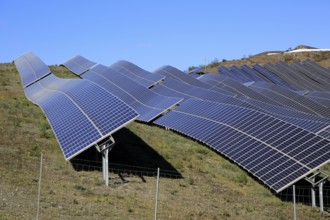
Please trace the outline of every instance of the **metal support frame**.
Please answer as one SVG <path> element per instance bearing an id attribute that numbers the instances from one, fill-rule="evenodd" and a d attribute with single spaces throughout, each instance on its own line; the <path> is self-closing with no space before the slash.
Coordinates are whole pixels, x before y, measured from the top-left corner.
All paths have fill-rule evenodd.
<path id="1" fill-rule="evenodd" d="M 115 141 L 112 136 L 109 136 L 109 137 L 105 139 L 101 142 L 96 145 L 96 149 L 101 153 L 102 153 L 102 168 L 103 178 L 105 182 L 105 185 L 108 186 L 109 184 L 109 168 L 108 157 L 109 151 L 111 151 L 115 144 Z"/>
<path id="2" fill-rule="evenodd" d="M 320 211 L 322 212 L 324 211 L 323 196 L 323 185 L 329 175 L 325 171 L 321 170 L 317 170 L 314 174 L 308 177 L 305 177 L 305 181 L 306 180 L 311 183 L 312 186 L 311 191 L 312 203 L 312 207 L 316 207 L 316 195 L 315 190 L 318 185 L 319 189 L 319 201 Z M 320 178 L 317 178 L 318 177 Z"/>

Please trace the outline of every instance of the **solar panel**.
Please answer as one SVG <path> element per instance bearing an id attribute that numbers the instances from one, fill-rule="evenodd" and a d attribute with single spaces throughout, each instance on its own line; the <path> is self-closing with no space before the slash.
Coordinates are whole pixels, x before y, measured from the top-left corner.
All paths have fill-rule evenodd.
<path id="1" fill-rule="evenodd" d="M 290 124 L 268 116 L 261 113 L 256 113 L 252 111 L 199 100 L 186 100 L 181 106 L 160 118 L 155 121 L 156 124 L 169 128 L 184 134 L 202 142 L 208 145 L 217 151 L 231 159 L 278 193 L 300 179 L 304 177 L 320 166 L 328 162 L 330 154 L 330 145 L 329 141 Z"/>
<path id="2" fill-rule="evenodd" d="M 96 63 L 85 58 L 79 55 L 76 55 L 76 56 L 68 60 L 61 65 L 63 65 L 71 71 L 77 75 L 80 75 L 87 71 L 89 69 L 96 64 Z"/>
<path id="3" fill-rule="evenodd" d="M 243 79 L 241 81 L 245 83 L 249 82 L 253 82 L 255 80 L 251 77 L 250 76 L 250 75 L 241 70 L 236 66 L 232 66 L 231 68 L 230 66 L 230 71 L 239 76 L 239 78 Z"/>
<path id="4" fill-rule="evenodd" d="M 169 65 L 165 65 L 155 70 L 154 73 L 160 74 L 167 77 L 167 78 L 170 77 L 178 81 L 184 82 L 184 83 L 198 87 L 204 88 L 205 89 L 209 89 L 209 86 L 185 73 L 174 67 Z"/>
<path id="5" fill-rule="evenodd" d="M 302 64 L 296 62 L 291 65 L 291 67 L 300 72 L 305 76 L 317 86 L 319 86 L 325 91 L 329 91 L 330 83 L 327 83 L 325 79 L 324 78 L 320 78 L 318 75 L 304 67 Z"/>
<path id="6" fill-rule="evenodd" d="M 278 68 L 283 72 L 292 76 L 298 84 L 302 86 L 305 90 L 312 91 L 316 90 L 317 91 L 326 91 L 321 84 L 317 83 L 309 77 L 308 77 L 300 71 L 299 71 L 285 63 L 280 61 L 274 65 Z"/>
<path id="7" fill-rule="evenodd" d="M 94 145 L 103 138 L 102 134 L 89 118 L 82 112 L 78 106 L 62 93 L 57 91 L 47 89 L 41 86 L 40 83 L 35 83 L 25 89 L 25 93 L 28 99 L 41 108 L 45 114 L 48 121 L 51 126 L 58 141 L 65 158 L 68 160 Z"/>
<path id="8" fill-rule="evenodd" d="M 152 120 L 164 112 L 181 102 L 183 100 L 180 98 L 168 97 L 160 95 L 146 88 L 140 84 L 133 80 L 125 76 L 110 68 L 103 65 L 98 65 L 93 68 L 82 75 L 83 78 L 92 81 L 97 84 L 101 86 L 124 101 L 129 105 L 135 109 L 140 115 L 138 120 L 148 122 Z"/>
<path id="9" fill-rule="evenodd" d="M 25 88 L 25 93 L 27 97 L 44 111 L 59 142 L 61 148 L 66 159 L 70 159 L 79 153 L 92 146 L 103 139 L 108 137 L 113 133 L 135 119 L 138 115 L 135 111 L 119 99 L 100 87 L 87 80 L 69 79 L 60 79 L 51 74 L 31 84 Z M 16 60 L 21 67 L 18 72 L 21 74 L 20 69 L 27 70 L 24 74 L 28 73 L 35 76 L 38 75 L 29 60 L 23 64 L 19 61 L 23 58 L 21 56 Z M 38 58 L 40 64 L 46 65 Z"/>
<path id="10" fill-rule="evenodd" d="M 137 113 L 122 101 L 112 94 L 107 91 L 101 87 L 87 80 L 79 79 L 60 79 L 53 75 L 50 75 L 40 83 L 47 88 L 50 89 L 58 90 L 66 94 L 71 99 L 80 106 L 80 107 L 91 119 L 101 131 L 103 135 L 114 132 L 121 128 L 120 124 L 121 125 L 125 125 L 127 120 L 136 117 Z"/>
<path id="11" fill-rule="evenodd" d="M 47 65 L 46 65 L 41 61 L 39 57 L 35 56 L 32 52 L 29 52 L 24 54 L 16 59 L 15 60 L 15 64 L 21 76 L 22 82 L 24 88 L 35 82 L 40 79 L 46 76 L 51 72 Z"/>
<path id="12" fill-rule="evenodd" d="M 316 132 L 329 124 L 330 124 L 330 121 L 310 115 L 274 105 L 269 104 L 252 99 L 245 99 L 245 100 L 233 98 L 234 97 L 219 96 L 219 94 L 205 93 L 199 89 L 195 90 L 188 86 L 173 79 L 166 79 L 163 84 L 158 85 L 152 88 L 152 90 L 160 94 L 170 96 L 181 97 L 185 99 L 193 98 L 198 99 L 205 100 L 227 104 L 251 109 L 259 111 L 273 116 L 280 119 L 288 121 L 291 123 L 308 130 L 312 132 Z M 168 84 L 167 81 L 171 81 Z"/>
<path id="13" fill-rule="evenodd" d="M 250 78 L 254 80 L 252 81 L 262 81 L 269 82 L 269 80 L 265 77 L 256 71 L 254 70 L 250 67 L 246 65 L 242 65 L 241 68 L 241 70 L 248 74 L 249 74 Z"/>
<path id="14" fill-rule="evenodd" d="M 256 87 L 263 90 L 262 93 L 266 95 L 268 93 L 268 97 L 272 97 L 283 104 L 284 105 L 297 110 L 316 115 L 323 117 L 329 117 L 330 113 L 327 108 L 311 100 L 292 91 L 279 86 L 274 85 L 267 83 L 263 83 L 259 82 L 252 85 L 251 88 L 255 88 Z"/>
<path id="15" fill-rule="evenodd" d="M 239 82 L 247 82 L 242 79 L 244 78 L 239 78 L 241 77 L 237 74 L 235 74 L 226 67 L 225 66 L 221 66 L 219 67 L 218 68 L 218 69 L 221 75 L 226 77 L 230 78 Z"/>
<path id="16" fill-rule="evenodd" d="M 211 90 L 205 89 L 198 87 L 193 86 L 174 79 L 170 77 L 165 79 L 163 83 L 152 88 L 151 89 L 151 90 L 163 95 L 168 96 L 171 94 L 175 97 L 183 97 L 181 98 L 189 97 L 193 97 L 201 99 L 207 99 L 205 100 L 220 102 L 229 97 L 231 97 L 226 94 L 217 92 Z M 174 91 L 172 93 L 167 91 L 163 88 L 165 87 L 169 90 L 170 90 Z M 162 88 L 163 89 L 158 89 L 158 88 Z"/>
<path id="17" fill-rule="evenodd" d="M 156 84 L 161 82 L 165 77 L 159 74 L 149 72 L 139 67 L 134 64 L 127 61 L 121 60 L 120 60 L 110 66 L 110 68 L 111 68 L 119 72 L 136 81 L 147 88 L 148 88 Z"/>
<path id="18" fill-rule="evenodd" d="M 299 90 L 299 89 L 289 84 L 272 72 L 267 69 L 263 67 L 258 64 L 255 64 L 253 67 L 254 71 L 255 70 L 268 79 L 272 82 L 277 85 L 279 85 L 292 90 Z"/>
<path id="19" fill-rule="evenodd" d="M 311 92 L 306 95 L 306 97 L 324 106 L 328 108 L 330 107 L 330 92 L 323 92 L 313 91 L 315 92 Z"/>
<path id="20" fill-rule="evenodd" d="M 304 86 L 300 85 L 296 80 L 295 78 L 285 71 L 275 67 L 273 64 L 269 63 L 268 63 L 264 65 L 264 69 L 265 68 L 275 74 L 284 81 L 288 84 L 293 86 L 299 90 L 305 90 Z"/>
<path id="21" fill-rule="evenodd" d="M 313 74 L 318 74 L 325 79 L 330 79 L 330 73 L 329 69 L 327 69 L 321 66 L 310 60 L 308 60 L 303 63 L 305 67 L 309 69 L 315 73 Z"/>
<path id="22" fill-rule="evenodd" d="M 230 88 L 230 91 L 235 91 L 238 96 L 241 97 L 248 97 L 254 99 L 259 100 L 266 103 L 273 104 L 277 104 L 276 101 L 270 99 L 258 93 L 244 85 L 236 81 L 229 78 L 225 77 L 220 74 L 207 74 L 199 78 L 200 80 L 204 78 L 212 79 L 213 80 L 219 82 L 214 86 L 220 86 L 220 88 L 225 89 Z"/>

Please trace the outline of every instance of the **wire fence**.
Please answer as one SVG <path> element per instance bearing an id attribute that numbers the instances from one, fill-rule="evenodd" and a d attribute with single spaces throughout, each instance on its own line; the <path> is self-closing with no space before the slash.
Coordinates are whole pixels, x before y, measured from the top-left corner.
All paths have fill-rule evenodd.
<path id="1" fill-rule="evenodd" d="M 106 187 L 102 178 L 102 162 L 76 159 L 66 166 L 44 155 L 41 167 L 40 158 L 31 159 L 31 161 L 11 161 L 1 168 L 0 207 L 0 219 L 55 219 L 154 219 L 157 178 L 157 168 L 144 167 L 121 164 L 109 163 L 109 170 L 110 186 Z M 312 210 L 311 187 L 295 185 L 295 195 L 296 205 L 293 204 L 293 186 L 276 195 L 277 199 L 270 193 L 265 201 L 258 201 L 252 196 L 242 201 L 238 201 L 244 193 L 238 188 L 228 192 L 226 187 L 215 185 L 211 182 L 207 185 L 199 185 L 193 177 L 182 178 L 181 174 L 172 170 L 160 169 L 160 177 L 158 199 L 157 219 L 264 219 L 257 214 L 268 206 L 274 210 L 269 219 L 294 219 L 294 210 L 296 210 L 296 219 L 329 219 L 328 212 L 330 205 L 330 187 L 326 185 L 323 189 L 324 212 L 320 213 L 319 205 L 320 199 L 319 189 L 315 187 L 315 201 L 316 207 Z M 198 201 L 190 199 L 193 194 L 200 195 Z M 16 174 L 10 175 L 4 171 L 9 168 Z M 218 196 L 225 192 L 231 195 L 225 198 Z M 235 207 L 227 205 L 234 202 Z"/>

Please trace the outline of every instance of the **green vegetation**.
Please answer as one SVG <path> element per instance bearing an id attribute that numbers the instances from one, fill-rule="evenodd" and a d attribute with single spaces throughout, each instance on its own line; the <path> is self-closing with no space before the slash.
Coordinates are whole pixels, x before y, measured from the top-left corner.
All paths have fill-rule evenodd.
<path id="1" fill-rule="evenodd" d="M 156 176 L 143 176 L 122 172 L 110 172 L 110 186 L 105 188 L 101 173 L 95 169 L 83 169 L 77 172 L 70 162 L 65 161 L 54 135 L 41 110 L 26 99 L 21 85 L 19 76 L 13 64 L 0 64 L 0 167 L 0 219 L 32 219 L 36 217 L 40 155 L 43 152 L 43 169 L 42 174 L 40 219 L 153 219 Z M 258 182 L 237 166 L 199 143 L 167 130 L 154 126 L 138 123 L 133 123 L 116 133 L 115 137 L 117 144 L 109 156 L 110 162 L 114 163 L 171 170 L 177 170 L 183 178 L 160 178 L 159 207 L 158 215 L 160 219 L 292 219 L 293 213 L 292 203 L 283 201 L 273 195 L 270 190 Z M 315 219 L 321 217 L 319 213 L 309 206 L 298 205 L 298 219 Z M 58 66 L 51 66 L 52 71 L 60 76 L 73 77 L 68 71 Z M 92 149 L 83 154 L 92 159 L 96 152 Z"/>

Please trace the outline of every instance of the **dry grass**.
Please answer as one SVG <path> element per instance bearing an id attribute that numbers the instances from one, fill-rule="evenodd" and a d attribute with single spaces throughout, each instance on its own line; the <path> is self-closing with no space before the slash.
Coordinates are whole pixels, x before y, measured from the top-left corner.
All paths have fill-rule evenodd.
<path id="1" fill-rule="evenodd" d="M 110 173 L 110 187 L 105 187 L 102 178 L 101 172 L 84 170 L 76 171 L 70 162 L 66 162 L 41 110 L 25 98 L 18 74 L 13 64 L 0 64 L 0 133 L 0 219 L 32 219 L 36 216 L 39 163 L 40 152 L 44 154 L 41 196 L 41 219 L 153 219 L 154 197 L 156 181 L 154 176 L 142 176 L 126 173 Z M 115 134 L 117 145 L 110 155 L 110 162 L 146 167 L 166 169 L 179 172 L 183 178 L 161 178 L 159 200 L 159 219 L 290 219 L 293 215 L 292 203 L 282 201 L 267 188 L 252 178 L 239 167 L 205 147 L 194 141 L 172 132 L 158 127 L 139 123 L 133 123 Z M 305 219 L 315 219 L 320 217 L 318 211 L 307 206 L 298 205 L 298 217 Z M 71 74 L 61 67 L 51 67 L 52 71 L 61 76 L 70 77 Z M 91 149 L 81 156 L 94 158 L 95 150 Z"/>
<path id="2" fill-rule="evenodd" d="M 207 65 L 206 70 L 207 72 L 216 73 L 218 72 L 217 67 L 222 66 L 230 67 L 234 65 L 239 66 L 241 66 L 245 64 L 251 66 L 252 66 L 257 63 L 262 65 L 268 63 L 268 62 L 273 63 L 280 62 L 278 61 L 283 61 L 287 63 L 297 62 L 301 62 L 308 59 L 312 60 L 321 65 L 325 67 L 330 67 L 330 52 L 326 51 L 322 51 L 324 52 L 307 52 L 287 54 L 276 54 L 272 55 L 262 54 L 241 59 L 237 60 L 233 60 L 224 62 L 220 62 L 215 65 L 214 63 L 212 64 Z"/>

